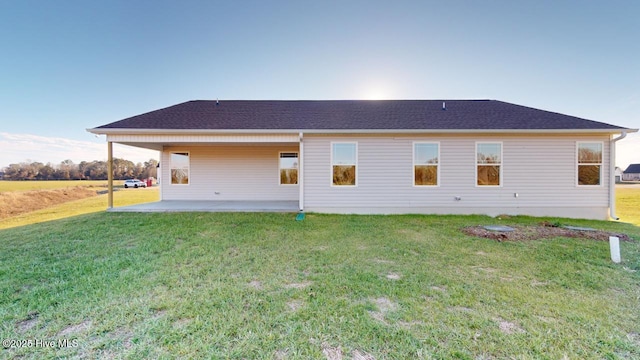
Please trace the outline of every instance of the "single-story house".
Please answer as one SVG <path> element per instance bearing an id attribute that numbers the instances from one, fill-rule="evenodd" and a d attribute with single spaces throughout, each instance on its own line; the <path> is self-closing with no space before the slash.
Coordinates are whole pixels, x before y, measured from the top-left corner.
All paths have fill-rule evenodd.
<path id="1" fill-rule="evenodd" d="M 106 135 L 110 160 L 112 142 L 160 151 L 161 201 L 181 200 L 296 201 L 300 211 L 336 213 L 380 214 L 407 213 L 436 214 L 513 214 L 603 219 L 614 217 L 614 176 L 615 142 L 637 130 L 494 100 L 268 101 L 199 101 L 186 102 L 89 129 L 90 133 Z"/>
<path id="2" fill-rule="evenodd" d="M 630 164 L 623 173 L 622 176 L 622 180 L 625 181 L 640 181 L 640 164 Z"/>
<path id="3" fill-rule="evenodd" d="M 619 183 L 622 181 L 622 177 L 623 171 L 620 167 L 616 166 L 614 170 L 615 179 L 615 183 Z"/>

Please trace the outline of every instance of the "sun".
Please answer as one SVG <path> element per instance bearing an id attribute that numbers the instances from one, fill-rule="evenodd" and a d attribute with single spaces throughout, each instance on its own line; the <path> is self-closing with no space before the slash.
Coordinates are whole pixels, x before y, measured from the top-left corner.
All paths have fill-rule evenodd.
<path id="1" fill-rule="evenodd" d="M 369 86 L 364 90 L 363 94 L 362 99 L 367 100 L 380 100 L 389 99 L 390 97 L 389 91 L 385 87 L 379 86 Z"/>

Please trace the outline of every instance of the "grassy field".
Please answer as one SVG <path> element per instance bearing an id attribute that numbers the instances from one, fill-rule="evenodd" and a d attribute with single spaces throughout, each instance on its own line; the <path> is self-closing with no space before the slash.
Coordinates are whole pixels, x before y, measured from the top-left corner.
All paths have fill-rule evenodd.
<path id="1" fill-rule="evenodd" d="M 623 359 L 640 358 L 640 241 L 640 227 L 615 222 L 517 217 L 501 220 L 480 216 L 345 216 L 308 214 L 303 222 L 294 221 L 294 214 L 234 213 L 150 214 L 105 213 L 106 195 L 100 195 L 0 221 L 0 261 L 0 339 L 54 341 L 55 347 L 0 348 L 0 358 L 139 358 L 364 359 L 499 359 L 506 358 L 529 359 Z M 628 234 L 637 241 L 622 243 L 623 264 L 611 264 L 607 242 L 564 238 L 533 241 L 501 242 L 464 235 L 462 227 L 485 224 L 534 225 L 544 221 L 590 227 Z M 618 189 L 618 214 L 623 221 L 640 224 L 640 188 Z M 114 193 L 116 206 L 158 200 L 156 189 L 123 189 Z M 58 347 L 58 341 L 68 340 L 72 346 Z"/>
<path id="2" fill-rule="evenodd" d="M 0 192 L 11 191 L 24 191 L 37 190 L 56 189 L 80 186 L 91 187 L 96 187 L 107 188 L 107 180 L 84 180 L 80 181 L 76 180 L 64 181 L 5 181 L 0 181 Z M 114 186 L 121 186 L 125 181 L 114 181 Z"/>
<path id="3" fill-rule="evenodd" d="M 640 227 L 640 185 L 632 187 L 618 187 L 616 190 L 616 211 L 621 220 L 622 221 L 634 224 Z"/>
<path id="4" fill-rule="evenodd" d="M 63 203 L 4 219 L 0 218 L 0 229 L 4 229 L 38 223 L 46 221 L 56 220 L 78 215 L 105 211 L 107 207 L 106 181 L 0 181 L 0 193 L 5 192 L 15 193 L 28 192 L 33 192 L 37 195 L 35 199 L 22 196 L 25 201 L 37 201 L 37 196 L 49 197 L 48 191 L 52 191 L 60 189 L 66 189 L 70 191 L 79 186 L 91 188 L 102 193 L 101 195 L 93 196 L 83 199 Z M 117 191 L 114 192 L 114 207 L 123 206 L 159 200 L 159 188 L 155 187 L 144 189 L 126 189 L 122 188 L 123 181 L 113 181 Z"/>
<path id="5" fill-rule="evenodd" d="M 464 235 L 459 229 L 469 225 L 496 223 L 496 219 L 478 216 L 346 216 L 309 214 L 303 222 L 295 222 L 293 214 L 243 213 L 142 214 L 98 213 L 0 231 L 0 278 L 0 338 L 9 339 L 69 340 L 77 347 L 0 349 L 0 357 L 45 358 L 152 358 L 351 359 L 391 359 L 402 358 L 435 359 L 537 359 L 541 358 L 620 359 L 640 358 L 640 313 L 638 309 L 640 271 L 640 242 L 622 243 L 623 265 L 611 264 L 607 242 L 560 238 L 541 241 L 501 242 Z M 577 225 L 624 232 L 639 240 L 639 227 L 611 222 L 547 219 Z M 503 224 L 535 224 L 545 219 L 517 217 L 499 221 Z"/>

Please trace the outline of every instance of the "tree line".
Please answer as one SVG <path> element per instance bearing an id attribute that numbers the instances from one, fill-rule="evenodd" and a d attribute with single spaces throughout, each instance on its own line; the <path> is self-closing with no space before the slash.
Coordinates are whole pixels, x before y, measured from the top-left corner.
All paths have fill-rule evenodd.
<path id="1" fill-rule="evenodd" d="M 106 161 L 99 161 L 95 160 L 90 162 L 84 161 L 77 164 L 70 160 L 66 160 L 58 164 L 34 162 L 24 162 L 15 164 L 11 164 L 3 169 L 4 175 L 4 180 L 106 180 L 108 176 L 108 165 Z M 135 178 L 143 179 L 151 177 L 157 178 L 157 169 L 158 161 L 154 159 L 140 163 L 135 164 L 131 161 L 123 159 L 113 158 L 113 178 L 119 180 Z"/>

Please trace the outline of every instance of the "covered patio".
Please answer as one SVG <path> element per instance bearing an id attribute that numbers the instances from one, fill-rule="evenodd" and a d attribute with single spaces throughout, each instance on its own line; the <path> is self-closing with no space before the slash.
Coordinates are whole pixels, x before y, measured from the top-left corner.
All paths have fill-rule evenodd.
<path id="1" fill-rule="evenodd" d="M 229 201 L 183 200 L 163 200 L 161 201 L 125 206 L 108 208 L 107 211 L 112 212 L 299 212 L 298 201 Z"/>
<path id="2" fill-rule="evenodd" d="M 303 155 L 302 133 L 260 133 L 243 135 L 209 132 L 192 134 L 157 131 L 151 134 L 127 133 L 107 132 L 108 199 L 107 212 L 187 212 L 194 211 L 217 212 L 297 212 L 303 210 L 302 169 L 299 165 L 299 160 Z M 160 162 L 157 177 L 160 184 L 160 201 L 115 208 L 113 204 L 113 143 L 160 151 Z M 282 162 L 293 157 L 289 162 L 295 165 L 295 182 L 282 182 Z M 179 166 L 181 171 L 186 172 L 185 181 L 174 180 L 172 166 Z M 186 158 L 182 163 L 174 162 L 174 155 L 180 155 Z"/>

